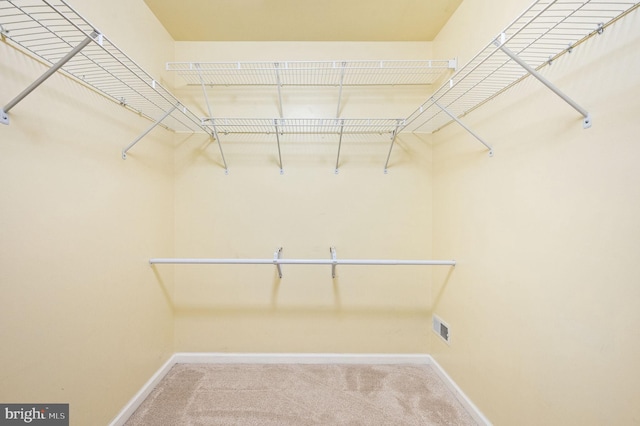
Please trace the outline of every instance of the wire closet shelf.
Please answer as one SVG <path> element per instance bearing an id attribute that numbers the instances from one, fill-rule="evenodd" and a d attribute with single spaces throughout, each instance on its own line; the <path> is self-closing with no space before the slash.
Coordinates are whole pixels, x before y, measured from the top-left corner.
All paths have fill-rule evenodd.
<path id="1" fill-rule="evenodd" d="M 185 107 L 166 89 L 63 0 L 0 0 L 0 29 L 2 41 L 7 41 L 25 53 L 32 55 L 50 66 L 61 62 L 70 51 L 75 50 L 75 54 L 59 69 L 64 73 L 132 111 L 153 121 L 162 121 L 162 127 L 179 132 L 208 132 L 198 117 Z"/>
<path id="2" fill-rule="evenodd" d="M 451 79 L 434 92 L 432 96 L 415 110 L 406 120 L 401 130 L 417 132 L 435 132 L 455 120 L 451 116 L 462 117 L 513 86 L 531 73 L 508 54 L 514 55 L 536 71 L 551 64 L 559 57 L 572 51 L 575 47 L 594 35 L 601 33 L 608 26 L 637 8 L 640 2 L 612 0 L 541 0 L 536 2 L 515 20 L 473 58 L 455 73 Z M 586 111 L 580 111 L 584 116 Z"/>
<path id="3" fill-rule="evenodd" d="M 334 118 L 330 119 L 310 118 L 287 118 L 277 119 L 255 118 L 204 118 L 202 124 L 217 128 L 218 134 L 276 134 L 282 135 L 289 134 L 332 134 L 336 135 L 345 134 L 375 134 L 392 136 L 395 130 L 405 122 L 401 119 L 350 119 Z"/>
<path id="4" fill-rule="evenodd" d="M 378 85 L 430 85 L 439 81 L 451 70 L 456 68 L 456 59 L 449 60 L 430 60 L 328 61 L 245 62 L 200 62 L 170 62 L 166 64 L 167 70 L 176 72 L 189 85 L 232 86 L 236 85 L 253 86 L 355 86 Z"/>

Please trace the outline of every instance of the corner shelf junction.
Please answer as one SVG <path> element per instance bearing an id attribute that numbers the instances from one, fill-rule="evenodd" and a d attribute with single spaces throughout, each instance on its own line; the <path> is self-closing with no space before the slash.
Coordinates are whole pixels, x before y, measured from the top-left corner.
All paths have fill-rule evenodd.
<path id="1" fill-rule="evenodd" d="M 275 251 L 272 259 L 206 258 L 153 258 L 149 260 L 150 265 L 161 264 L 263 264 L 273 265 L 277 267 L 279 278 L 283 277 L 280 265 L 284 264 L 323 265 L 332 265 L 332 278 L 336 278 L 336 265 L 411 265 L 434 266 L 442 265 L 445 266 L 456 266 L 456 260 L 396 260 L 374 259 L 338 259 L 335 247 L 330 247 L 331 259 L 282 259 L 281 256 L 283 248 L 279 246 Z"/>
<path id="2" fill-rule="evenodd" d="M 0 113 L 0 123 L 9 124 L 9 111 L 58 70 L 153 122 L 149 128 L 121 151 L 124 159 L 132 147 L 158 125 L 179 132 L 204 132 L 216 140 L 227 173 L 228 169 L 218 133 L 259 133 L 276 135 L 281 173 L 282 161 L 279 136 L 288 133 L 335 134 L 338 138 L 337 172 L 343 134 L 387 134 L 391 140 L 385 171 L 397 136 L 401 132 L 435 132 L 453 122 L 457 122 L 493 154 L 493 148 L 479 135 L 462 122 L 461 118 L 524 79 L 531 74 L 583 116 L 583 128 L 592 125 L 590 113 L 542 75 L 540 70 L 596 34 L 601 34 L 607 27 L 639 7 L 640 2 L 617 0 L 538 0 L 493 39 L 468 63 L 457 71 L 408 117 L 388 119 L 345 119 L 339 117 L 343 85 L 394 85 L 435 84 L 456 66 L 454 60 L 412 61 L 349 61 L 225 63 L 168 63 L 167 69 L 177 72 L 190 84 L 201 84 L 210 115 L 200 119 L 63 0 L 0 0 L 0 39 L 52 66 L 44 74 L 3 107 Z M 213 118 L 206 90 L 206 85 L 271 85 L 278 88 L 280 118 Z M 283 117 L 280 89 L 283 85 L 337 86 L 339 91 L 336 117 L 324 119 L 291 119 Z"/>
<path id="3" fill-rule="evenodd" d="M 122 157 L 126 158 L 127 151 L 158 125 L 177 132 L 205 132 L 211 134 L 198 117 L 188 109 L 175 97 L 63 0 L 1 0 L 0 5 L 0 37 L 27 54 L 31 55 L 50 66 L 44 74 L 3 107 L 0 113 L 0 123 L 9 124 L 9 111 L 58 70 L 115 102 L 154 122 L 147 130 L 122 150 Z"/>

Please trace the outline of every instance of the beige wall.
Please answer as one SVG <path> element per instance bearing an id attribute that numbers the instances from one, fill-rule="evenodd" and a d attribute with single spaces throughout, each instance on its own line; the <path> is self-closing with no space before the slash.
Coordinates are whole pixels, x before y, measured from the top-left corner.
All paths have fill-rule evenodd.
<path id="1" fill-rule="evenodd" d="M 382 172 L 391 140 L 387 137 L 344 138 L 339 175 L 334 174 L 338 136 L 282 137 L 283 176 L 279 174 L 275 136 L 250 139 L 223 134 L 221 138 L 229 166 L 230 175 L 224 175 L 217 146 L 200 137 L 180 142 L 176 154 L 176 257 L 271 258 L 277 246 L 284 247 L 283 258 L 329 258 L 329 246 L 336 246 L 339 258 L 428 259 L 431 255 L 431 159 L 429 137 L 400 136 L 393 151 L 388 175 Z M 316 352 L 427 352 L 431 271 L 424 267 L 339 267 L 337 280 L 332 280 L 330 266 L 282 266 L 284 278 L 277 280 L 274 266 L 187 266 L 175 267 L 176 345 L 177 351 Z M 431 58 L 429 43 L 362 43 L 342 44 L 320 43 L 177 43 L 177 61 L 300 60 Z M 427 96 L 428 88 L 395 91 L 345 88 L 342 117 L 402 117 Z M 217 116 L 278 117 L 276 88 L 244 89 L 213 89 L 208 92 Z M 295 91 L 285 87 L 283 100 L 286 117 L 333 117 L 337 103 L 337 87 Z M 180 87 L 178 94 L 206 112 L 200 88 Z"/>
<path id="2" fill-rule="evenodd" d="M 639 422 L 640 343 L 636 336 L 640 321 L 639 255 L 640 251 L 640 170 L 637 165 L 640 100 L 640 15 L 637 11 L 543 70 L 546 76 L 593 114 L 593 128 L 582 130 L 581 116 L 537 81 L 529 79 L 464 118 L 468 125 L 494 145 L 495 156 L 489 159 L 483 146 L 456 125 L 434 134 L 434 257 L 454 257 L 459 261 L 452 275 L 436 269 L 432 291 L 434 309 L 451 327 L 452 343 L 448 346 L 433 336 L 432 355 L 496 425 L 575 425 L 632 424 Z M 448 28 L 451 39 L 440 38 L 439 52 L 455 51 L 464 37 L 460 28 Z M 461 14 L 474 8 L 465 0 L 454 22 L 484 24 Z"/>
<path id="3" fill-rule="evenodd" d="M 430 352 L 494 424 L 628 424 L 638 420 L 639 344 L 634 334 L 640 322 L 637 306 L 640 201 L 636 143 L 640 61 L 638 50 L 640 21 L 637 12 L 544 70 L 548 77 L 593 113 L 593 129 L 583 130 L 576 112 L 534 81 L 526 81 L 464 118 L 470 126 L 493 144 L 496 154 L 490 159 L 477 141 L 453 125 L 433 135 L 400 135 L 393 152 L 388 175 L 382 171 L 390 140 L 344 138 L 339 173 L 333 174 L 338 140 L 332 137 L 282 138 L 283 175 L 279 174 L 275 139 L 222 136 L 230 173 L 225 176 L 217 146 L 203 135 L 174 135 L 158 128 L 133 149 L 127 161 L 120 160 L 120 150 L 150 124 L 57 73 L 11 112 L 12 125 L 0 127 L 0 287 L 0 341 L 0 401 L 71 402 L 72 424 L 106 424 L 173 351 L 314 352 Z M 153 75 L 168 83 L 175 77 L 161 69 L 165 61 L 422 59 L 458 57 L 463 64 L 529 4 L 521 0 L 503 4 L 466 0 L 434 43 L 174 43 L 140 1 L 127 3 L 128 15 L 119 14 L 113 2 L 82 1 L 80 11 Z M 278 245 L 289 258 L 328 258 L 332 244 L 341 258 L 457 258 L 457 268 L 343 266 L 332 281 L 330 266 L 282 266 L 284 277 L 279 281 L 273 266 L 147 266 L 150 256 L 270 258 Z M 430 88 L 346 89 L 343 95 L 342 117 L 405 117 L 427 97 Z M 214 116 L 277 117 L 277 92 L 272 89 L 220 88 L 209 90 Z M 283 89 L 286 117 L 326 117 L 335 114 L 337 89 Z M 44 70 L 41 65 L 2 43 L 0 99 L 6 102 Z M 176 76 L 176 93 L 198 114 L 208 114 L 200 88 L 185 87 Z M 438 313 L 451 327 L 452 345 L 446 346 L 430 332 L 430 313 Z"/>
<path id="4" fill-rule="evenodd" d="M 148 121 L 57 73 L 10 112 L 11 125 L 0 127 L 0 342 L 0 402 L 51 402 L 70 403 L 71 425 L 106 425 L 173 352 L 172 307 L 166 290 L 173 284 L 170 270 L 159 281 L 146 260 L 158 252 L 171 253 L 173 246 L 173 134 L 157 129 L 135 147 L 126 162 L 121 159 L 120 150 L 150 125 Z M 45 70 L 44 66 L 1 42 L 0 101 L 4 105 Z M 111 2 L 82 2 L 83 11 L 107 36 L 120 39 L 130 28 L 115 19 L 101 24 L 90 18 L 118 8 Z M 158 41 L 168 37 L 157 26 L 144 26 L 144 10 L 132 6 L 129 10 L 140 32 L 141 25 L 156 36 L 143 40 L 168 59 L 172 56 L 171 44 Z M 158 72 L 164 60 L 153 70 Z M 149 58 L 138 55 L 144 63 Z"/>

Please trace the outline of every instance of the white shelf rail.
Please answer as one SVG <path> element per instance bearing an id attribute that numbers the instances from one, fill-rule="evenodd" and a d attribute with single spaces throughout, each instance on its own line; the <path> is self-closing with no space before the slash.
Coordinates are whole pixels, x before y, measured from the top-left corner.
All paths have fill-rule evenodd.
<path id="1" fill-rule="evenodd" d="M 375 265 L 398 266 L 416 265 L 419 266 L 456 266 L 456 260 L 400 260 L 378 259 L 338 259 L 335 247 L 330 247 L 331 259 L 281 259 L 282 247 L 278 247 L 274 253 L 273 258 L 267 259 L 262 259 L 218 258 L 153 258 L 149 260 L 150 265 L 161 264 L 177 264 L 181 265 L 192 264 L 253 264 L 272 265 L 276 266 L 280 278 L 282 278 L 282 273 L 280 265 L 332 265 L 332 278 L 336 278 L 336 265 L 364 265 L 368 266 Z"/>
<path id="2" fill-rule="evenodd" d="M 417 132 L 434 132 L 455 121 L 461 123 L 460 118 L 492 99 L 530 75 L 538 79 L 583 116 L 583 128 L 591 127 L 591 118 L 588 111 L 543 77 L 538 71 L 562 55 L 569 53 L 577 46 L 592 36 L 603 33 L 604 29 L 639 6 L 638 1 L 602 0 L 539 0 L 516 19 L 469 62 L 459 70 L 425 102 L 407 118 L 401 130 Z M 472 133 L 493 154 L 492 148 L 476 134 Z"/>
<path id="3" fill-rule="evenodd" d="M 9 124 L 8 112 L 37 87 L 58 70 L 89 87 L 113 101 L 154 122 L 154 126 L 122 151 L 122 156 L 126 159 L 126 152 L 155 126 L 159 125 L 177 132 L 209 132 L 198 117 L 186 108 L 166 89 L 63 0 L 1 0 L 0 5 L 0 28 L 1 40 L 51 66 L 39 79 L 3 107 L 0 119 L 4 124 Z"/>
<path id="4" fill-rule="evenodd" d="M 436 83 L 449 72 L 455 69 L 457 64 L 455 59 L 447 60 L 421 60 L 315 61 L 256 62 L 229 62 L 225 63 L 199 62 L 168 62 L 165 69 L 176 72 L 188 85 L 199 85 L 203 82 L 209 86 L 259 85 L 264 86 L 344 86 L 383 85 L 428 85 Z"/>
<path id="5" fill-rule="evenodd" d="M 369 134 L 386 135 L 391 140 L 391 144 L 384 168 L 385 174 L 387 171 L 390 155 L 398 133 L 398 129 L 404 124 L 404 119 L 346 119 L 338 118 L 332 119 L 306 118 L 224 118 L 206 117 L 202 119 L 202 125 L 212 128 L 218 140 L 220 135 L 239 134 L 258 134 L 275 135 L 275 140 L 277 144 L 280 172 L 283 173 L 280 137 L 286 135 L 335 135 L 338 140 L 338 146 L 335 173 L 339 172 L 339 164 L 342 141 L 344 135 L 364 135 Z"/>
<path id="6" fill-rule="evenodd" d="M 330 118 L 219 118 L 207 117 L 203 119 L 203 126 L 216 126 L 218 133 L 223 134 L 273 134 L 277 125 L 280 135 L 289 134 L 338 134 L 342 131 L 345 134 L 392 134 L 396 127 L 404 123 L 404 119 L 376 119 L 372 118 L 354 119 Z"/>

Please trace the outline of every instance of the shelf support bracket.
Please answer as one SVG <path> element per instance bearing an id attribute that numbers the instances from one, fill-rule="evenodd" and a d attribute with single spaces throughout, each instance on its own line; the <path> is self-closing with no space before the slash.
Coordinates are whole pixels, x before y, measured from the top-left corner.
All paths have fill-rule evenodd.
<path id="1" fill-rule="evenodd" d="M 282 247 L 278 247 L 274 253 L 274 255 L 273 262 L 277 269 L 278 274 L 280 279 L 283 277 L 280 264 L 279 261 L 282 251 Z"/>
<path id="2" fill-rule="evenodd" d="M 388 172 L 388 164 L 390 160 L 391 153 L 396 139 L 400 126 L 401 125 L 400 120 L 398 120 L 395 128 L 393 132 L 392 131 L 391 143 L 387 158 L 385 164 L 384 169 L 384 173 L 387 174 Z"/>
<path id="3" fill-rule="evenodd" d="M 484 145 L 489 151 L 489 156 L 492 157 L 493 155 L 493 148 L 487 143 L 477 134 L 467 126 L 456 116 L 450 111 L 446 108 L 438 103 L 435 99 L 431 98 L 431 100 L 434 104 L 455 121 L 469 133 Z"/>
<path id="4" fill-rule="evenodd" d="M 274 119 L 275 132 L 277 141 L 278 153 L 280 172 L 281 175 L 284 174 L 282 163 L 281 153 L 280 144 L 278 121 L 278 119 Z"/>
<path id="5" fill-rule="evenodd" d="M 536 70 L 529 65 L 504 45 L 506 37 L 505 33 L 501 33 L 499 38 L 494 41 L 494 44 L 504 53 L 526 70 L 531 75 L 541 82 L 548 88 L 572 107 L 584 117 L 583 122 L 583 128 L 585 129 L 590 128 L 592 124 L 589 112 L 583 108 L 543 76 Z"/>
<path id="6" fill-rule="evenodd" d="M 213 132 L 212 137 L 216 140 L 222 159 L 225 170 L 225 174 L 228 174 L 228 168 L 221 144 L 218 134 L 217 129 L 210 104 L 203 77 L 201 71 L 200 64 L 195 64 L 198 71 L 198 75 L 200 80 L 207 108 L 212 125 Z"/>
<path id="7" fill-rule="evenodd" d="M 163 116 L 158 119 L 146 130 L 131 143 L 122 150 L 122 159 L 125 160 L 127 159 L 127 152 L 156 127 L 165 119 L 170 115 L 181 105 L 178 103 L 163 114 Z"/>
<path id="8" fill-rule="evenodd" d="M 97 31 L 93 31 L 90 36 L 88 36 L 55 64 L 45 72 L 36 80 L 26 88 L 18 95 L 3 107 L 0 111 L 0 123 L 8 125 L 9 121 L 8 112 L 50 77 L 70 60 L 92 41 L 97 38 L 101 41 L 102 40 L 101 36 Z"/>
<path id="9" fill-rule="evenodd" d="M 345 75 L 346 66 L 347 62 L 342 62 L 340 75 L 339 90 L 338 99 L 338 103 L 336 113 L 336 118 L 340 118 L 340 112 L 341 102 L 343 87 L 344 73 Z"/>
<path id="10" fill-rule="evenodd" d="M 335 247 L 330 247 L 330 251 L 332 260 L 332 278 L 335 279 L 336 275 L 337 256 Z"/>
<path id="11" fill-rule="evenodd" d="M 344 127 L 344 120 L 340 120 L 340 124 L 339 145 L 338 148 L 336 164 L 335 169 L 335 174 L 338 174 L 339 168 L 339 161 L 341 149 L 341 144 L 343 135 Z"/>
<path id="12" fill-rule="evenodd" d="M 284 117 L 283 113 L 282 98 L 281 88 L 282 84 L 281 85 L 280 71 L 279 67 L 280 65 L 277 61 L 275 64 L 275 68 L 277 83 L 278 94 L 279 106 L 279 110 L 280 118 Z"/>

